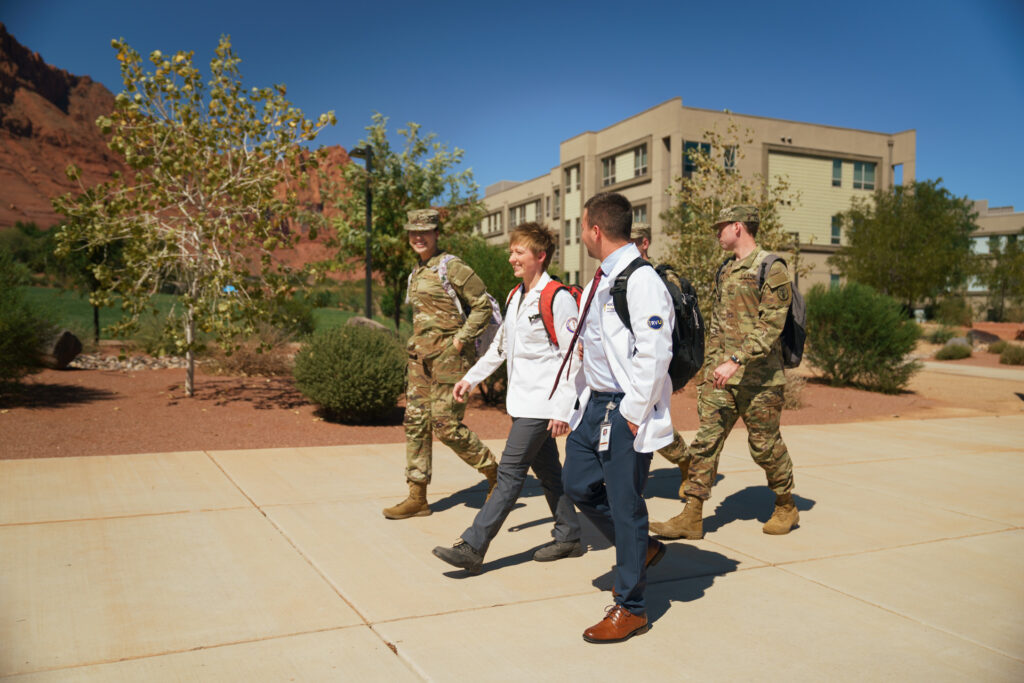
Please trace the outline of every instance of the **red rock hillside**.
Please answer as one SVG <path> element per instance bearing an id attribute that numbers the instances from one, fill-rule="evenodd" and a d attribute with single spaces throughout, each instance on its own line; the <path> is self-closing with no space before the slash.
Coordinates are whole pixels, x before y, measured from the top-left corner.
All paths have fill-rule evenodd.
<path id="1" fill-rule="evenodd" d="M 51 206 L 51 198 L 77 188 L 67 177 L 64 170 L 70 162 L 82 168 L 84 182 L 89 185 L 108 179 L 113 171 L 122 169 L 123 165 L 109 149 L 95 122 L 96 118 L 113 110 L 114 98 L 110 91 L 87 76 L 76 76 L 45 63 L 40 55 L 32 52 L 17 42 L 0 22 L 0 228 L 12 226 L 17 221 L 34 222 L 41 228 L 49 228 L 61 219 Z"/>

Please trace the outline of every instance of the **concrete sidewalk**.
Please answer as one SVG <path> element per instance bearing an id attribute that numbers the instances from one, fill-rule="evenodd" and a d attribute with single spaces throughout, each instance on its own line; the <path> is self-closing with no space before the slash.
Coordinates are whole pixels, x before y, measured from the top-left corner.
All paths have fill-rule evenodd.
<path id="1" fill-rule="evenodd" d="M 587 645 L 580 636 L 609 606 L 614 552 L 586 526 L 590 551 L 580 558 L 542 564 L 531 561 L 531 550 L 549 540 L 550 516 L 534 480 L 492 546 L 482 574 L 471 578 L 431 556 L 433 546 L 451 544 L 481 506 L 485 489 L 477 476 L 439 444 L 436 448 L 432 516 L 388 522 L 379 511 L 403 497 L 404 446 L 397 445 L 0 461 L 0 675 L 20 681 L 233 681 L 778 680 L 1024 681 L 1024 416 L 789 427 L 783 431 L 795 461 L 801 527 L 784 537 L 760 533 L 773 501 L 760 470 L 750 461 L 742 431 L 731 436 L 700 542 L 671 542 L 665 559 L 649 573 L 648 601 L 653 630 L 620 645 Z M 651 518 L 663 519 L 678 512 L 678 471 L 656 456 L 648 489 Z"/>
<path id="2" fill-rule="evenodd" d="M 961 376 L 969 376 L 992 379 L 1019 382 L 1024 383 L 1024 368 L 1017 366 L 988 367 L 962 364 L 954 364 L 932 361 L 922 362 L 924 371 Z"/>

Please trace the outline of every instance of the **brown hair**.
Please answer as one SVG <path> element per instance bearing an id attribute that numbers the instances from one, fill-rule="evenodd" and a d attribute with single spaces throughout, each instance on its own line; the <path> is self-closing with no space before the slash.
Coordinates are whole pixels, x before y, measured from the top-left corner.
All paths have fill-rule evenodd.
<path id="1" fill-rule="evenodd" d="M 549 228 L 536 222 L 527 222 L 517 226 L 510 232 L 509 243 L 510 247 L 520 242 L 533 252 L 536 257 L 543 252 L 546 256 L 543 262 L 543 270 L 547 270 L 553 257 L 556 241 L 555 235 Z"/>
<path id="2" fill-rule="evenodd" d="M 632 223 L 633 219 L 632 205 L 622 194 L 609 192 L 601 192 L 589 198 L 584 206 L 589 222 L 588 228 L 597 224 L 607 236 L 617 241 L 630 241 Z"/>

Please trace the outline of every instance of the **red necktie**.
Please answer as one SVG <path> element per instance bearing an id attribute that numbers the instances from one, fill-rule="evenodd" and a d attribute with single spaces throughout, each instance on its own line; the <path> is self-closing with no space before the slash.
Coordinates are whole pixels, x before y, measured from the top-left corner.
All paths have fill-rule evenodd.
<path id="1" fill-rule="evenodd" d="M 570 370 L 566 370 L 567 380 L 571 369 L 571 358 L 574 347 L 583 328 L 585 320 L 598 285 L 601 279 L 603 273 L 600 267 L 596 272 L 585 303 L 578 320 L 576 328 L 567 351 L 558 371 L 554 385 L 548 398 L 552 397 L 556 390 L 560 380 L 562 372 L 568 362 Z"/>

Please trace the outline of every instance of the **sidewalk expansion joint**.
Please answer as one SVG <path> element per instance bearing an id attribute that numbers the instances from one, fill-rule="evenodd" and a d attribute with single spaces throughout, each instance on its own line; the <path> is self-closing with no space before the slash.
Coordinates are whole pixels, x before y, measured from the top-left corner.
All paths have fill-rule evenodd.
<path id="1" fill-rule="evenodd" d="M 116 515 L 105 515 L 93 517 L 87 517 L 33 521 L 0 523 L 0 528 L 54 524 L 61 524 L 81 522 L 104 521 L 126 519 L 144 518 L 199 513 L 228 511 L 249 509 L 244 506 L 228 506 L 230 507 L 203 508 L 137 513 Z"/>

